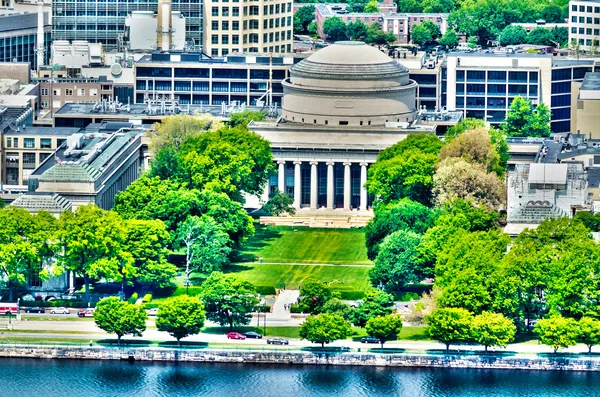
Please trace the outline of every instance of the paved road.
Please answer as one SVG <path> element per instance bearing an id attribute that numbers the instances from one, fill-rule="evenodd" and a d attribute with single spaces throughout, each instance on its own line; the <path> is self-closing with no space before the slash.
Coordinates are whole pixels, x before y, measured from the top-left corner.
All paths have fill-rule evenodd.
<path id="1" fill-rule="evenodd" d="M 297 302 L 300 294 L 299 290 L 281 290 L 272 308 L 271 316 L 272 320 L 285 321 L 291 320 L 291 314 L 290 310 L 288 306 Z M 267 317 L 267 321 L 269 320 Z"/>

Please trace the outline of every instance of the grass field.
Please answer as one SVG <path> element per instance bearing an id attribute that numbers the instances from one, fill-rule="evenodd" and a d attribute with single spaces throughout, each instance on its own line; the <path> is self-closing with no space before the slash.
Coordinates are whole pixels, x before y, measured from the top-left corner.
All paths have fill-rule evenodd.
<path id="1" fill-rule="evenodd" d="M 370 267 L 366 266 L 355 266 L 333 265 L 326 266 L 318 265 L 265 264 L 233 264 L 224 268 L 225 272 L 233 273 L 259 287 L 271 286 L 275 288 L 289 288 L 298 289 L 305 280 L 312 278 L 328 283 L 333 289 L 342 292 L 345 296 L 344 292 L 363 291 L 371 287 L 368 274 Z M 346 299 L 353 299 L 350 296 Z"/>
<path id="2" fill-rule="evenodd" d="M 247 262 L 256 261 L 262 257 L 264 262 L 283 263 L 339 264 L 359 264 L 368 265 L 372 263 L 367 259 L 364 232 L 360 229 L 320 229 L 301 227 L 276 227 L 260 225 L 256 225 L 256 232 L 254 237 L 249 240 L 238 256 L 239 262 Z"/>

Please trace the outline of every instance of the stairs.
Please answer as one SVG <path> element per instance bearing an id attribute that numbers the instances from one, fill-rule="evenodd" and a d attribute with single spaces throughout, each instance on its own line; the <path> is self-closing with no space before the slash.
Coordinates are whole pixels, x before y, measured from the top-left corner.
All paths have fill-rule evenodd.
<path id="1" fill-rule="evenodd" d="M 542 204 L 532 205 L 528 205 L 524 207 L 519 211 L 509 217 L 508 221 L 512 223 L 518 223 L 537 224 L 546 219 L 565 217 L 569 216 L 565 211 L 549 203 L 546 202 Z"/>
<path id="2" fill-rule="evenodd" d="M 323 215 L 318 217 L 312 216 L 274 217 L 260 217 L 260 223 L 265 225 L 274 226 L 299 226 L 315 228 L 360 228 L 365 226 L 372 216 L 364 215 L 353 215 L 327 216 Z"/>

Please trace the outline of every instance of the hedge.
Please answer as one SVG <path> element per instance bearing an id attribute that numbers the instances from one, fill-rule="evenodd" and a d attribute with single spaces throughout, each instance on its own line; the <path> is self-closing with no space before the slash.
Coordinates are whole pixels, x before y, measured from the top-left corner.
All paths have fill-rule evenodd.
<path id="1" fill-rule="evenodd" d="M 256 291 L 262 295 L 275 295 L 276 293 L 276 291 L 274 287 L 272 286 L 255 286 Z"/>
<path id="2" fill-rule="evenodd" d="M 358 291 L 354 290 L 348 291 L 339 291 L 333 290 L 340 294 L 340 299 L 345 300 L 359 300 L 363 298 L 364 296 L 364 291 Z"/>

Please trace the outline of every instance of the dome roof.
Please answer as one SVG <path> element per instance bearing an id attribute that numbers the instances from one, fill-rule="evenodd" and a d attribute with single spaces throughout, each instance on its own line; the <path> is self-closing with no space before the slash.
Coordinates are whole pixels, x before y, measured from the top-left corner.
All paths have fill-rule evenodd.
<path id="1" fill-rule="evenodd" d="M 324 79 L 353 80 L 368 80 L 395 77 L 402 75 L 408 76 L 408 70 L 385 54 L 377 49 L 362 42 L 350 41 L 341 41 L 324 48 L 293 66 L 290 73 L 293 81 L 294 76 Z"/>

